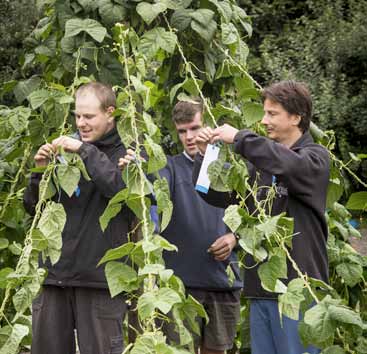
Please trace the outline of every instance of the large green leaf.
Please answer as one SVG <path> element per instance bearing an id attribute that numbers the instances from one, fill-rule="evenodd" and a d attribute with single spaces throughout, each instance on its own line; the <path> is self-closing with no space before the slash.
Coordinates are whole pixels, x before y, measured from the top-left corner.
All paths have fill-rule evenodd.
<path id="1" fill-rule="evenodd" d="M 43 89 L 39 89 L 41 90 L 36 90 L 31 93 L 27 98 L 31 105 L 33 109 L 36 109 L 43 105 L 50 97 L 52 97 L 51 93 L 49 90 Z"/>
<path id="2" fill-rule="evenodd" d="M 64 164 L 62 164 L 57 167 L 57 175 L 60 186 L 66 193 L 69 197 L 71 197 L 77 189 L 80 178 L 80 170 L 76 167 Z"/>
<path id="3" fill-rule="evenodd" d="M 289 282 L 286 293 L 282 294 L 278 297 L 278 301 L 279 313 L 288 317 L 294 320 L 299 320 L 299 315 L 301 302 L 305 300 L 303 293 L 305 285 L 302 279 L 297 278 Z"/>
<path id="4" fill-rule="evenodd" d="M 115 24 L 117 22 L 121 22 L 125 19 L 127 12 L 125 8 L 121 5 L 117 4 L 110 0 L 100 0 L 98 1 L 99 13 L 103 22 L 104 23 L 111 26 Z"/>
<path id="5" fill-rule="evenodd" d="M 325 341 L 333 335 L 336 326 L 334 322 L 329 313 L 327 304 L 325 302 L 321 302 L 307 311 L 305 313 L 304 321 L 309 327 L 309 333 L 311 337 L 311 342 L 314 336 L 318 341 L 322 342 Z"/>
<path id="6" fill-rule="evenodd" d="M 85 32 L 98 42 L 102 42 L 105 37 L 107 33 L 106 28 L 101 25 L 98 21 L 91 19 L 80 19 L 74 18 L 67 21 L 65 27 L 65 36 L 66 38 L 75 36 L 82 32 Z"/>
<path id="7" fill-rule="evenodd" d="M 339 305 L 331 305 L 328 307 L 328 311 L 332 319 L 341 323 L 344 323 L 354 325 L 364 329 L 365 327 L 362 320 L 361 319 L 360 315 L 356 312 L 345 306 Z"/>
<path id="8" fill-rule="evenodd" d="M 159 171 L 161 169 L 166 165 L 167 161 L 167 159 L 161 146 L 154 142 L 152 138 L 146 134 L 145 139 L 145 147 L 149 157 L 148 162 L 148 168 L 147 170 L 148 174 Z"/>
<path id="9" fill-rule="evenodd" d="M 177 292 L 170 288 L 166 287 L 163 287 L 158 290 L 157 297 L 157 299 L 155 305 L 159 310 L 165 314 L 167 314 L 171 309 L 174 304 L 179 303 L 181 302 L 181 298 Z"/>
<path id="10" fill-rule="evenodd" d="M 64 226 L 66 222 L 66 214 L 64 209 L 61 204 L 50 201 L 46 205 L 38 224 L 39 229 L 48 241 L 48 246 L 44 253 L 50 257 L 51 263 L 54 264 L 57 262 L 61 254 L 62 238 L 62 233 Z"/>
<path id="11" fill-rule="evenodd" d="M 136 10 L 138 13 L 147 24 L 150 25 L 157 16 L 161 13 L 167 10 L 167 5 L 161 2 L 155 3 L 156 4 L 152 4 L 145 2 L 141 2 L 137 5 Z"/>
<path id="12" fill-rule="evenodd" d="M 138 280 L 137 274 L 135 270 L 129 266 L 119 262 L 111 261 L 107 263 L 105 268 L 105 272 L 108 285 L 110 291 L 111 297 L 113 297 L 123 292 L 130 292 L 137 289 L 139 285 L 138 286 L 137 278 Z"/>
<path id="13" fill-rule="evenodd" d="M 99 260 L 98 266 L 106 262 L 114 260 L 123 258 L 131 253 L 135 246 L 136 245 L 132 242 L 128 242 L 116 248 L 111 249 L 107 250 L 105 254 L 100 261 Z"/>
<path id="14" fill-rule="evenodd" d="M 253 125 L 255 123 L 261 121 L 262 118 L 264 114 L 263 108 L 261 104 L 257 103 L 246 103 L 243 109 L 247 126 L 249 127 Z"/>
<path id="15" fill-rule="evenodd" d="M 222 40 L 223 44 L 227 45 L 232 44 L 237 42 L 239 38 L 239 36 L 238 32 L 236 28 L 232 23 L 226 24 L 227 23 L 222 23 L 221 26 L 222 36 Z"/>
<path id="16" fill-rule="evenodd" d="M 287 266 L 286 259 L 285 255 L 280 253 L 280 252 L 276 255 L 271 256 L 269 260 L 259 266 L 258 272 L 263 288 L 268 291 L 273 292 L 282 293 L 286 292 L 286 288 L 284 284 L 278 278 L 287 278 Z"/>
<path id="17" fill-rule="evenodd" d="M 225 211 L 225 216 L 224 214 L 223 220 L 227 226 L 231 229 L 232 232 L 236 232 L 236 231 L 240 226 L 242 222 L 242 218 L 240 212 L 239 213 L 240 207 L 237 205 L 230 205 Z"/>
<path id="18" fill-rule="evenodd" d="M 28 326 L 26 326 L 16 323 L 13 327 L 10 335 L 8 339 L 5 343 L 0 350 L 0 354 L 17 354 L 18 352 L 19 346 L 23 338 L 28 335 L 29 331 L 29 330 Z"/>
<path id="19" fill-rule="evenodd" d="M 168 183 L 166 179 L 157 179 L 154 183 L 153 187 L 154 189 L 155 195 L 157 202 L 157 212 L 162 214 L 161 217 L 160 232 L 162 232 L 168 225 L 172 215 L 173 207 L 172 201 L 170 199 L 170 193 Z"/>
<path id="20" fill-rule="evenodd" d="M 363 192 L 356 192 L 354 193 L 350 196 L 346 205 L 347 208 L 351 210 L 360 210 L 364 211 L 367 210 L 367 192 L 365 191 L 361 191 Z"/>
<path id="21" fill-rule="evenodd" d="M 363 279 L 363 269 L 361 265 L 355 263 L 345 262 L 337 265 L 335 269 L 338 275 L 342 277 L 344 281 L 348 286 L 353 287 Z"/>
<path id="22" fill-rule="evenodd" d="M 172 27 L 176 28 L 180 31 L 184 31 L 190 24 L 192 20 L 192 19 L 191 15 L 193 11 L 191 10 L 183 9 L 179 9 L 172 14 L 170 22 Z"/>
<path id="23" fill-rule="evenodd" d="M 217 23 L 213 20 L 214 14 L 213 10 L 205 9 L 200 9 L 190 14 L 193 20 L 191 23 L 191 28 L 196 32 L 208 43 L 210 43 L 214 36 L 215 32 L 217 28 Z"/>
<path id="24" fill-rule="evenodd" d="M 173 32 L 166 31 L 163 27 L 158 27 L 149 31 L 144 33 L 144 34 L 141 38 L 138 49 L 149 58 L 155 55 L 160 48 L 172 54 L 174 52 L 176 45 L 177 37 Z"/>
<path id="25" fill-rule="evenodd" d="M 139 317 L 143 320 L 153 315 L 156 306 L 157 296 L 156 298 L 156 293 L 155 291 L 151 291 L 149 292 L 145 292 L 139 297 L 137 306 L 139 315 Z"/>

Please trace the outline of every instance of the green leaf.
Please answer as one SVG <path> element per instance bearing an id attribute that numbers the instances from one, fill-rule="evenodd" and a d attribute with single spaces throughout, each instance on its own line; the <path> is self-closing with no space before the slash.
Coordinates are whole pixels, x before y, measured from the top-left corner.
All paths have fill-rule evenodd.
<path id="1" fill-rule="evenodd" d="M 16 99 L 19 104 L 25 99 L 34 91 L 38 89 L 41 83 L 41 79 L 38 77 L 34 76 L 30 78 L 30 79 L 18 82 L 14 89 L 14 94 L 16 98 Z"/>
<path id="2" fill-rule="evenodd" d="M 8 339 L 0 350 L 0 354 L 17 354 L 18 352 L 19 346 L 23 338 L 28 335 L 29 331 L 29 330 L 28 326 L 21 325 L 16 323 L 13 327 L 10 335 Z"/>
<path id="3" fill-rule="evenodd" d="M 174 52 L 176 45 L 177 40 L 177 36 L 173 33 L 168 31 L 161 27 L 157 27 L 149 31 L 144 33 L 144 34 L 141 38 L 138 49 L 140 51 L 144 54 L 149 58 L 153 57 L 160 48 L 171 54 Z"/>
<path id="4" fill-rule="evenodd" d="M 345 353 L 344 349 L 337 345 L 334 345 L 324 349 L 321 353 L 322 354 L 346 354 L 346 351 Z"/>
<path id="5" fill-rule="evenodd" d="M 314 338 L 321 342 L 325 341 L 333 335 L 336 325 L 332 319 L 329 313 L 327 305 L 324 300 L 305 312 L 304 322 L 309 326 L 309 333 L 311 337 L 310 339 L 312 342 L 313 338 Z M 331 298 L 328 295 L 327 298 Z"/>
<path id="6" fill-rule="evenodd" d="M 164 179 L 156 179 L 153 186 L 157 203 L 157 212 L 162 214 L 161 219 L 160 232 L 162 232 L 168 225 L 172 215 L 173 209 L 173 205 L 170 199 L 170 193 L 168 184 L 167 180 L 163 178 Z"/>
<path id="7" fill-rule="evenodd" d="M 229 23 L 231 21 L 232 17 L 232 9 L 230 3 L 224 1 L 212 0 L 208 0 L 216 6 L 218 11 L 223 19 L 224 19 L 225 23 Z"/>
<path id="8" fill-rule="evenodd" d="M 338 275 L 343 278 L 344 281 L 348 286 L 353 287 L 360 282 L 363 278 L 363 269 L 361 265 L 360 264 L 350 263 L 344 262 L 346 263 L 341 263 L 337 265 L 335 269 Z"/>
<path id="9" fill-rule="evenodd" d="M 236 232 L 237 230 L 240 226 L 242 222 L 242 218 L 240 212 L 241 208 L 237 205 L 231 205 L 225 210 L 225 214 L 223 218 L 224 223 L 229 227 L 232 232 Z"/>
<path id="10" fill-rule="evenodd" d="M 358 192 L 354 193 L 350 196 L 346 205 L 347 208 L 351 210 L 360 210 L 364 211 L 367 210 L 367 192 L 365 191 L 361 191 L 363 192 Z"/>
<path id="11" fill-rule="evenodd" d="M 107 33 L 106 28 L 101 25 L 98 21 L 91 19 L 80 19 L 74 18 L 67 21 L 65 27 L 65 38 L 77 36 L 81 32 L 86 32 L 94 39 L 98 42 L 101 43 L 104 39 Z"/>
<path id="12" fill-rule="evenodd" d="M 7 276 L 14 271 L 12 268 L 7 267 L 0 269 L 0 289 L 5 289 L 8 283 Z"/>
<path id="13" fill-rule="evenodd" d="M 62 233 L 64 226 L 66 222 L 66 214 L 62 205 L 51 201 L 46 204 L 46 206 L 38 223 L 38 227 L 47 240 L 48 242 L 48 247 L 45 252 L 45 254 L 50 256 L 51 262 L 53 265 L 57 262 L 59 258 L 61 253 L 62 241 Z"/>
<path id="14" fill-rule="evenodd" d="M 161 13 L 167 10 L 167 8 L 166 4 L 160 2 L 155 4 L 145 3 L 147 2 L 142 2 L 137 5 L 136 10 L 138 13 L 147 24 L 150 25 L 157 16 Z"/>
<path id="15" fill-rule="evenodd" d="M 126 202 L 128 207 L 132 210 L 137 217 L 142 220 L 145 219 L 149 220 L 150 217 L 149 214 L 151 203 L 150 199 L 146 197 L 143 197 L 143 198 L 139 195 L 130 195 Z M 143 207 L 143 203 L 145 204 L 145 208 Z M 145 209 L 145 215 L 143 214 Z"/>
<path id="16" fill-rule="evenodd" d="M 17 107 L 12 110 L 8 117 L 9 122 L 11 126 L 15 131 L 15 132 L 20 133 L 27 129 L 28 125 L 28 121 L 32 113 L 30 108 L 19 106 L 21 107 Z"/>
<path id="17" fill-rule="evenodd" d="M 159 272 L 159 276 L 162 282 L 167 282 L 165 283 L 169 282 L 170 279 L 174 273 L 172 269 L 165 269 Z"/>
<path id="18" fill-rule="evenodd" d="M 8 248 L 9 244 L 9 243 L 8 239 L 4 238 L 0 238 L 0 250 L 3 249 L 4 249 Z"/>
<path id="19" fill-rule="evenodd" d="M 158 290 L 157 299 L 155 305 L 159 310 L 165 314 L 167 314 L 171 309 L 174 304 L 179 303 L 181 302 L 181 298 L 177 292 L 170 288 L 166 287 L 163 287 Z"/>
<path id="20" fill-rule="evenodd" d="M 148 162 L 148 168 L 147 170 L 148 174 L 159 171 L 161 169 L 167 164 L 167 159 L 161 146 L 155 143 L 151 137 L 147 135 L 145 135 L 145 144 L 144 144 L 149 157 Z"/>
<path id="21" fill-rule="evenodd" d="M 349 308 L 346 307 L 341 305 L 335 306 L 337 305 L 331 305 L 328 307 L 328 311 L 332 319 L 341 323 L 345 323 L 357 326 L 361 328 L 362 329 L 364 329 L 364 325 L 362 320 L 361 319 L 360 315 Z"/>
<path id="22" fill-rule="evenodd" d="M 156 305 L 155 305 L 157 300 L 156 293 L 157 292 L 151 291 L 150 292 L 146 292 L 139 297 L 137 306 L 140 319 L 143 320 L 153 315 Z"/>
<path id="23" fill-rule="evenodd" d="M 154 122 L 152 118 L 148 113 L 144 112 L 143 113 L 143 119 L 147 129 L 148 134 L 151 136 L 153 136 L 157 133 L 158 129 L 157 125 Z"/>
<path id="24" fill-rule="evenodd" d="M 199 9 L 190 14 L 193 20 L 190 25 L 192 29 L 200 35 L 206 42 L 210 43 L 214 36 L 215 32 L 217 28 L 217 23 L 213 20 L 214 14 L 213 10 L 205 9 Z"/>
<path id="25" fill-rule="evenodd" d="M 127 256 L 131 253 L 135 246 L 136 245 L 132 242 L 128 242 L 116 248 L 111 249 L 107 250 L 105 254 L 100 261 L 99 260 L 98 266 L 109 261 L 110 261 L 123 258 L 123 257 Z"/>
<path id="26" fill-rule="evenodd" d="M 161 236 L 159 235 L 155 235 L 153 239 L 153 244 L 160 248 L 161 248 L 167 251 L 176 251 L 178 250 L 176 246 L 172 244 L 167 240 Z"/>
<path id="27" fill-rule="evenodd" d="M 146 264 L 143 268 L 139 269 L 138 275 L 140 276 L 148 274 L 153 274 L 157 275 L 166 268 L 161 264 Z"/>
<path id="28" fill-rule="evenodd" d="M 113 3 L 111 0 L 99 0 L 98 3 L 99 9 L 99 13 L 102 19 L 103 23 L 107 24 L 110 26 L 114 25 L 117 22 L 122 22 L 126 17 L 127 13 L 126 9 L 122 6 L 118 4 Z"/>
<path id="29" fill-rule="evenodd" d="M 228 180 L 230 172 L 229 164 L 226 161 L 226 153 L 224 149 L 221 149 L 219 154 L 218 159 L 210 163 L 208 167 L 208 174 L 210 181 L 210 187 L 215 190 L 221 192 L 230 192 L 231 188 L 228 185 Z"/>
<path id="30" fill-rule="evenodd" d="M 253 125 L 255 123 L 261 121 L 261 120 L 264 115 L 264 111 L 262 105 L 257 103 L 246 103 L 243 109 L 244 114 L 247 126 L 249 127 Z"/>
<path id="31" fill-rule="evenodd" d="M 32 294 L 29 289 L 28 287 L 22 287 L 15 293 L 12 299 L 15 308 L 18 313 L 21 314 L 27 309 L 31 306 L 33 298 Z"/>
<path id="32" fill-rule="evenodd" d="M 305 300 L 305 298 L 303 294 L 303 290 L 305 286 L 303 279 L 297 278 L 290 281 L 288 285 L 286 293 L 282 294 L 278 297 L 278 301 L 279 313 L 288 317 L 294 320 L 299 320 L 299 314 L 301 302 Z"/>
<path id="33" fill-rule="evenodd" d="M 36 90 L 31 93 L 27 98 L 30 103 L 32 108 L 35 109 L 36 109 L 43 105 L 51 96 L 52 98 L 51 92 L 45 89 L 39 89 L 41 90 Z"/>
<path id="34" fill-rule="evenodd" d="M 139 285 L 138 285 L 137 281 L 138 277 L 136 271 L 131 267 L 119 262 L 111 261 L 107 263 L 105 269 L 105 273 L 108 285 L 110 291 L 111 297 L 113 297 L 123 292 L 130 292 L 137 289 Z"/>
<path id="35" fill-rule="evenodd" d="M 343 177 L 341 174 L 340 170 L 333 165 L 332 165 L 330 169 L 330 173 L 328 189 L 327 196 L 327 203 L 326 203 L 328 208 L 332 208 L 334 203 L 338 201 L 342 195 L 344 190 L 343 183 Z"/>
<path id="36" fill-rule="evenodd" d="M 264 289 L 271 292 L 284 293 L 287 289 L 283 283 L 278 278 L 287 278 L 287 266 L 286 259 L 285 255 L 279 253 L 276 255 L 271 256 L 269 260 L 259 266 L 258 273 L 261 280 L 261 283 Z"/>
<path id="37" fill-rule="evenodd" d="M 119 214 L 122 208 L 122 205 L 118 203 L 112 203 L 110 202 L 107 206 L 102 215 L 100 216 L 99 221 L 101 228 L 103 232 L 105 231 L 111 219 L 112 219 L 117 215 Z"/>
<path id="38" fill-rule="evenodd" d="M 193 11 L 191 10 L 181 9 L 176 11 L 172 14 L 170 22 L 171 26 L 179 30 L 179 31 L 183 31 L 187 29 L 190 24 L 192 20 L 192 19 L 191 15 Z"/>
<path id="39" fill-rule="evenodd" d="M 237 42 L 239 38 L 239 36 L 238 32 L 236 28 L 232 23 L 226 24 L 227 23 L 223 23 L 221 24 L 222 40 L 223 44 L 227 45 L 232 44 Z"/>
<path id="40" fill-rule="evenodd" d="M 74 193 L 78 186 L 78 185 L 80 178 L 80 170 L 76 167 L 68 165 L 63 164 L 59 164 L 57 168 L 57 175 L 60 186 L 66 193 L 70 198 Z"/>

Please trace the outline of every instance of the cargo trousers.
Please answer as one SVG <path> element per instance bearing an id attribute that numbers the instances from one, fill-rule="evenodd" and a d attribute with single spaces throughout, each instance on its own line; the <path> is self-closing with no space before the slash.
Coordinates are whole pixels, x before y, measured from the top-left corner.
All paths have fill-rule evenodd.
<path id="1" fill-rule="evenodd" d="M 103 289 L 76 287 L 62 287 L 45 285 L 39 296 L 35 299 L 32 305 L 32 326 L 33 336 L 31 348 L 31 354 L 76 354 L 76 337 L 80 354 L 121 354 L 123 350 L 123 343 L 122 324 L 127 308 L 126 304 L 122 296 L 111 297 L 108 289 Z"/>

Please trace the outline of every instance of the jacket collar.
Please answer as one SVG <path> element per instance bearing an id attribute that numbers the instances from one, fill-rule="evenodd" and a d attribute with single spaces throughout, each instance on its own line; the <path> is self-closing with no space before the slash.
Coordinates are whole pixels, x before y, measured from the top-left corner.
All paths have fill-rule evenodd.
<path id="1" fill-rule="evenodd" d="M 101 138 L 101 139 L 91 143 L 91 144 L 96 146 L 97 147 L 101 147 L 114 145 L 116 146 L 121 144 L 121 139 L 119 135 L 116 127 L 115 127 L 102 137 Z"/>
<path id="2" fill-rule="evenodd" d="M 290 148 L 293 150 L 298 149 L 296 148 L 302 147 L 310 143 L 313 143 L 314 141 L 309 131 L 306 131 Z"/>

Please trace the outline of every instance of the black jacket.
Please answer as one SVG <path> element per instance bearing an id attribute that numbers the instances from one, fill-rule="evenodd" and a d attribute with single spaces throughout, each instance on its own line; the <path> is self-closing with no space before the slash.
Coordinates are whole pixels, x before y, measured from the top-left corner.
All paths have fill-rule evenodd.
<path id="1" fill-rule="evenodd" d="M 168 226 L 162 233 L 165 238 L 178 247 L 178 252 L 164 252 L 166 266 L 174 270 L 175 274 L 181 278 L 186 287 L 217 291 L 226 291 L 242 288 L 242 282 L 239 276 L 239 269 L 234 251 L 227 261 L 216 261 L 211 253 L 206 252 L 210 245 L 219 237 L 230 232 L 223 221 L 224 210 L 210 205 L 203 201 L 195 191 L 192 180 L 193 161 L 183 153 L 169 158 L 167 165 L 160 173 L 162 177 L 168 180 L 173 206 L 173 212 L 171 220 Z M 236 278 L 233 285 L 229 285 L 226 268 L 230 261 L 231 266 Z"/>
<path id="2" fill-rule="evenodd" d="M 329 177 L 329 158 L 327 150 L 320 145 L 314 143 L 310 134 L 306 132 L 290 149 L 265 137 L 260 136 L 248 130 L 241 130 L 235 137 L 234 145 L 235 151 L 245 157 L 249 162 L 249 171 L 253 180 L 256 172 L 260 173 L 259 186 L 270 186 L 275 179 L 278 192 L 273 204 L 272 215 L 277 215 L 284 211 L 290 217 L 294 218 L 294 235 L 292 243 L 291 256 L 295 260 L 302 272 L 312 277 L 328 282 L 327 237 L 327 223 L 324 215 Z M 262 287 L 257 272 L 258 267 L 245 270 L 244 285 L 244 295 L 250 298 L 276 298 L 276 294 L 265 291 Z M 237 203 L 233 193 L 221 193 L 210 190 L 208 194 L 199 193 L 210 204 L 223 207 Z M 202 157 L 196 156 L 193 178 L 196 180 L 201 166 Z M 288 281 L 298 276 L 288 263 Z M 250 266 L 254 264 L 252 257 L 248 255 L 245 262 Z M 251 201 L 248 206 L 251 212 L 254 210 Z M 261 195 L 257 198 L 262 199 L 266 197 Z"/>
<path id="3" fill-rule="evenodd" d="M 56 201 L 60 200 L 65 209 L 67 218 L 62 237 L 63 241 L 61 257 L 53 267 L 48 259 L 45 264 L 40 265 L 48 269 L 48 275 L 44 283 L 49 285 L 103 288 L 108 288 L 104 273 L 104 266 L 96 267 L 99 261 L 108 249 L 116 247 L 126 242 L 129 224 L 132 217 L 130 212 L 125 208 L 114 218 L 110 222 L 103 234 L 99 224 L 99 219 L 111 198 L 119 191 L 125 187 L 120 170 L 117 165 L 118 159 L 127 153 L 115 128 L 99 140 L 93 143 L 83 143 L 78 152 L 84 163 L 92 181 L 86 181 L 82 176 L 79 183 L 80 195 L 76 197 L 75 193 L 70 197 L 62 191 L 55 197 Z M 32 215 L 38 199 L 38 188 L 42 175 L 34 173 L 24 195 L 24 204 L 27 211 Z"/>

